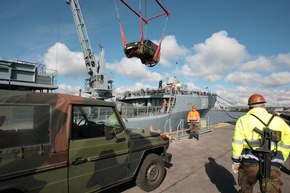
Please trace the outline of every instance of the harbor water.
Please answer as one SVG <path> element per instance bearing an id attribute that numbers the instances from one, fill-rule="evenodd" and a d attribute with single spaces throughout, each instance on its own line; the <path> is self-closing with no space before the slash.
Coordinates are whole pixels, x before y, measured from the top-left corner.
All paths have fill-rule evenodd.
<path id="1" fill-rule="evenodd" d="M 225 111 L 209 111 L 205 117 L 209 125 L 212 125 L 220 123 L 229 122 L 236 122 L 238 118 L 246 114 L 246 112 L 235 112 L 229 111 L 231 112 Z"/>

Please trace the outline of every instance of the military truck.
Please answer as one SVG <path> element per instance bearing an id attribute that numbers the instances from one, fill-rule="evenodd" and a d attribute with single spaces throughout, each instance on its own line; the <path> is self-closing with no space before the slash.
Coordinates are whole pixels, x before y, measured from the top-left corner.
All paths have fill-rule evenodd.
<path id="1" fill-rule="evenodd" d="M 98 192 L 133 179 L 139 187 L 145 191 L 152 191 L 161 184 L 165 176 L 166 171 L 164 162 L 169 161 L 170 155 L 167 151 L 169 144 L 168 136 L 159 133 L 135 129 L 127 129 L 119 113 L 115 103 L 65 94 L 43 93 L 20 91 L 0 90 L 0 192 L 18 193 L 25 192 L 68 192 L 74 193 L 87 192 Z"/>

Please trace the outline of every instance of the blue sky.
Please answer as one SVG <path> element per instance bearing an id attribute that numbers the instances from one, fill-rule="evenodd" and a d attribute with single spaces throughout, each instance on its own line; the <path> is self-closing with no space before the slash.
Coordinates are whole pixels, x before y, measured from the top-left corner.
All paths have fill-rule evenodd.
<path id="1" fill-rule="evenodd" d="M 114 0 L 80 0 L 91 44 L 96 55 L 99 54 L 98 42 L 102 44 L 106 51 L 106 62 L 107 72 L 114 81 L 115 91 L 123 91 L 127 89 L 156 88 L 160 79 L 166 80 L 168 76 L 176 75 L 180 80 L 191 88 L 202 90 L 207 87 L 233 104 L 246 105 L 248 97 L 254 93 L 261 93 L 266 99 L 269 106 L 290 106 L 290 24 L 290 0 L 284 0 L 175 0 L 163 0 L 171 14 L 168 21 L 162 46 L 160 63 L 152 68 L 145 67 L 138 59 L 127 59 L 124 54 Z M 57 81 L 59 88 L 58 92 L 77 93 L 79 88 L 83 89 L 84 79 L 88 77 L 70 8 L 64 0 L 10 0 L 8 1 L 0 1 L 0 23 L 1 29 L 0 44 L 0 58 L 7 60 L 22 60 L 42 63 L 46 64 L 48 72 L 57 69 L 58 75 Z M 118 0 L 116 0 L 126 37 L 128 42 L 139 40 L 139 19 Z M 149 22 L 146 32 L 146 37 L 158 43 L 165 23 L 165 16 Z M 154 1 L 147 0 L 147 15 L 154 14 L 160 9 Z M 138 7 L 138 1 L 132 0 L 126 0 L 133 6 Z"/>

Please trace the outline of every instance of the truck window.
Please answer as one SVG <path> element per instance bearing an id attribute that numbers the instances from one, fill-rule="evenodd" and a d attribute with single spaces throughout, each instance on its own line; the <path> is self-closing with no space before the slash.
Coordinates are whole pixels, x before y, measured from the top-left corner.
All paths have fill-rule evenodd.
<path id="1" fill-rule="evenodd" d="M 24 146 L 30 146 L 42 144 L 46 144 L 50 142 L 50 106 L 44 105 L 0 105 L 0 149 L 4 148 L 8 148 Z"/>
<path id="2" fill-rule="evenodd" d="M 115 134 L 117 134 L 123 131 L 124 130 L 120 127 L 120 123 L 118 118 L 115 113 L 113 108 L 111 107 L 86 106 L 76 105 L 74 106 L 73 107 L 73 113 L 72 134 L 72 138 L 75 139 L 93 138 L 98 137 L 105 137 L 105 127 L 112 127 Z"/>

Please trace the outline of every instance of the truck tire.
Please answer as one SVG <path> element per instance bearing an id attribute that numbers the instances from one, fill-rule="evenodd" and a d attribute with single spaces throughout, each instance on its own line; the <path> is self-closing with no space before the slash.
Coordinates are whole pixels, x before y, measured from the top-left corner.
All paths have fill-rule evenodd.
<path id="1" fill-rule="evenodd" d="M 142 164 L 137 176 L 136 181 L 137 186 L 143 190 L 147 192 L 151 191 L 157 188 L 162 182 L 165 176 L 165 167 L 163 159 L 158 155 L 156 154 L 151 154 L 147 155 Z"/>

